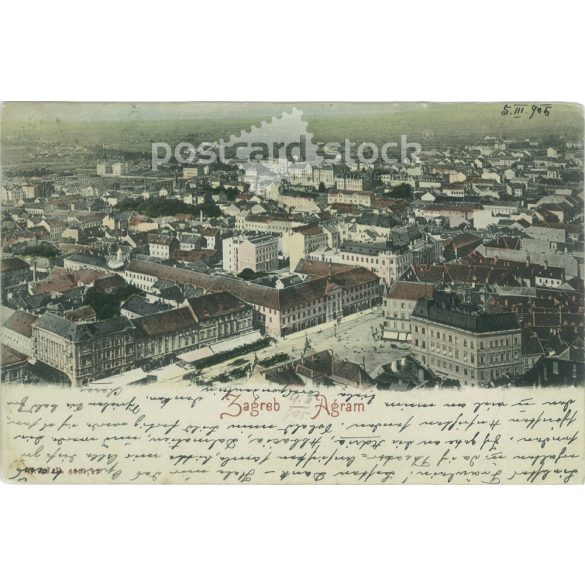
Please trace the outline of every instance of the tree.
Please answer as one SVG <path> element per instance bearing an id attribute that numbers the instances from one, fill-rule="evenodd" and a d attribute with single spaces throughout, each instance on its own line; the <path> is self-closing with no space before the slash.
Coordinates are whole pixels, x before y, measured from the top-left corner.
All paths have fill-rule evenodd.
<path id="1" fill-rule="evenodd" d="M 205 216 L 212 218 L 221 216 L 221 210 L 213 201 L 211 194 L 205 194 L 204 204 L 195 205 L 187 204 L 180 200 L 154 197 L 147 200 L 127 198 L 122 201 L 118 206 L 119 211 L 136 211 L 141 214 L 153 218 L 164 216 L 174 216 L 178 214 L 188 214 L 196 216 L 202 211 Z"/>
<path id="2" fill-rule="evenodd" d="M 48 258 L 55 257 L 59 255 L 59 251 L 56 247 L 51 244 L 47 242 L 41 242 L 38 244 L 25 246 L 21 251 L 21 255 L 27 256 L 40 257 L 44 257 Z"/>
<path id="3" fill-rule="evenodd" d="M 406 183 L 402 183 L 402 184 L 396 187 L 392 190 L 388 196 L 391 198 L 406 199 L 412 199 L 413 194 L 413 190 L 411 185 Z"/>
<path id="4" fill-rule="evenodd" d="M 256 279 L 262 277 L 266 275 L 266 273 L 262 272 L 255 272 L 252 270 L 248 268 L 247 268 L 238 274 L 238 277 L 248 281 Z"/>
<path id="5" fill-rule="evenodd" d="M 120 315 L 120 310 L 121 304 L 127 300 L 131 296 L 135 294 L 144 294 L 138 288 L 132 285 L 125 285 L 116 289 L 110 293 L 101 293 L 97 291 L 93 287 L 89 288 L 85 296 L 85 303 L 89 305 L 95 310 L 97 319 L 102 320 L 112 318 Z"/>

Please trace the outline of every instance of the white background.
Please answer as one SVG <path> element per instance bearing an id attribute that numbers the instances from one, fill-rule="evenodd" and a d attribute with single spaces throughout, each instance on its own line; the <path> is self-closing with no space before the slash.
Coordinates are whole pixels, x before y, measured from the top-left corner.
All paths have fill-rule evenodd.
<path id="1" fill-rule="evenodd" d="M 4 2 L 2 8 L 0 100 L 111 100 L 147 101 L 222 100 L 498 101 L 523 100 L 585 102 L 583 82 L 583 14 L 578 2 L 391 2 L 201 2 Z M 0 485 L 0 581 L 9 584 L 177 583 L 417 583 L 583 583 L 584 488 L 382 487 L 29 487 Z"/>

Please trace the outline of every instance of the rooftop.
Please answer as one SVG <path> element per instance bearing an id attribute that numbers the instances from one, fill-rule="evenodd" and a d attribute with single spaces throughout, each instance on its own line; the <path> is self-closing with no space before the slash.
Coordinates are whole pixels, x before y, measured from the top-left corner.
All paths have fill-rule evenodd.
<path id="1" fill-rule="evenodd" d="M 189 299 L 188 302 L 198 321 L 208 319 L 241 311 L 246 309 L 246 304 L 228 292 L 219 292 Z"/>
<path id="2" fill-rule="evenodd" d="M 20 258 L 16 257 L 10 257 L 8 258 L 2 258 L 0 262 L 0 272 L 3 273 L 15 270 L 19 270 L 29 268 L 29 264 Z"/>
<path id="3" fill-rule="evenodd" d="M 406 300 L 417 300 L 425 298 L 432 298 L 434 290 L 434 285 L 431 283 L 421 283 L 397 281 L 393 286 L 387 295 L 388 298 Z"/>
<path id="4" fill-rule="evenodd" d="M 192 313 L 188 307 L 182 307 L 137 318 L 133 320 L 133 324 L 136 328 L 138 333 L 147 336 L 153 336 L 160 335 L 194 327 L 196 323 Z"/>
<path id="5" fill-rule="evenodd" d="M 76 343 L 100 336 L 108 336 L 116 333 L 120 333 L 132 327 L 129 320 L 124 317 L 119 317 L 111 319 L 89 323 L 82 323 L 74 322 L 62 317 L 47 312 L 42 315 L 35 324 L 35 327 L 52 333 Z"/>
<path id="6" fill-rule="evenodd" d="M 2 344 L 1 346 L 0 361 L 0 365 L 3 367 L 12 366 L 20 364 L 26 363 L 27 360 L 27 356 L 9 347 Z"/>
<path id="7" fill-rule="evenodd" d="M 38 316 L 17 309 L 9 318 L 4 325 L 4 327 L 27 337 L 32 337 L 32 325 L 38 320 Z"/>
<path id="8" fill-rule="evenodd" d="M 478 307 L 466 305 L 458 301 L 456 297 L 450 297 L 446 295 L 438 299 L 422 299 L 418 301 L 412 314 L 414 318 L 421 318 L 436 323 L 475 333 L 483 333 L 513 330 L 520 330 L 520 325 L 515 313 L 505 313 L 491 314 L 479 311 Z"/>

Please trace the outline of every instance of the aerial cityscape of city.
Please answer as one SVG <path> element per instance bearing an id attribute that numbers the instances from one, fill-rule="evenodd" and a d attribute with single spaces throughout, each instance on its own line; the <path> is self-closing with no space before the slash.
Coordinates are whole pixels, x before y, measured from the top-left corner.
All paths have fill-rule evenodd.
<path id="1" fill-rule="evenodd" d="M 2 382 L 41 384 L 269 384 L 282 387 L 311 385 L 398 390 L 441 387 L 572 386 L 585 381 L 583 112 L 570 104 L 511 104 L 321 104 L 184 104 L 166 108 L 149 105 L 45 104 L 6 104 L 2 122 L 1 240 L 2 332 Z"/>

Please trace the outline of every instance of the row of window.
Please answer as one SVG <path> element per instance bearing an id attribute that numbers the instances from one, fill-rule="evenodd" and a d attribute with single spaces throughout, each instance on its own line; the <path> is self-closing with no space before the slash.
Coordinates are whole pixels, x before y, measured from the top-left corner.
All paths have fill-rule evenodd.
<path id="1" fill-rule="evenodd" d="M 520 340 L 520 336 L 514 336 L 511 340 L 509 337 L 487 340 L 479 340 L 478 345 L 479 349 L 490 349 L 515 346 L 519 345 Z M 429 328 L 429 334 L 431 338 L 441 339 L 445 341 L 459 345 L 462 340 L 463 347 L 468 347 L 468 339 L 465 337 L 462 338 L 457 335 L 450 334 Z M 422 335 L 427 335 L 426 328 L 427 327 L 415 325 L 414 330 L 415 333 L 419 333 L 419 329 Z M 474 341 L 469 339 L 469 347 L 474 350 Z"/>

